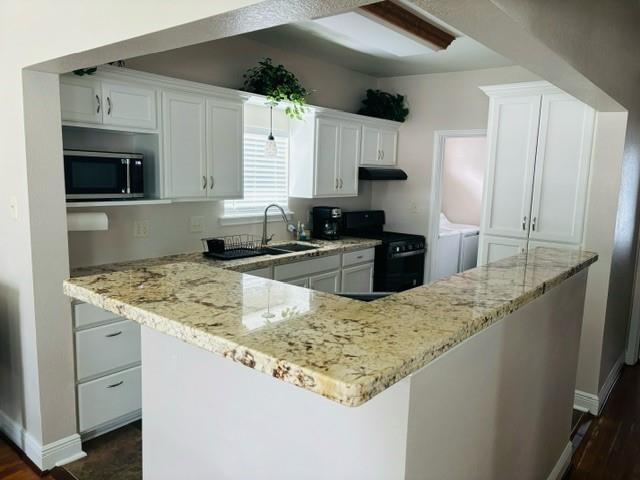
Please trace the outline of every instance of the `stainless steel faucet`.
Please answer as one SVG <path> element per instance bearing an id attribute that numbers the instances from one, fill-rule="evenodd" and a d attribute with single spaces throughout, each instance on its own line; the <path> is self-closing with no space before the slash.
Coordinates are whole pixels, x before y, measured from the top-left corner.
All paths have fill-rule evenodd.
<path id="1" fill-rule="evenodd" d="M 287 226 L 287 230 L 293 233 L 297 230 L 296 226 L 290 223 L 283 208 L 276 204 L 270 204 L 265 208 L 264 215 L 263 224 L 262 245 L 266 246 L 273 237 L 273 233 L 271 236 L 267 236 L 267 218 L 268 210 L 272 207 L 279 209 L 282 216 L 284 222 Z"/>

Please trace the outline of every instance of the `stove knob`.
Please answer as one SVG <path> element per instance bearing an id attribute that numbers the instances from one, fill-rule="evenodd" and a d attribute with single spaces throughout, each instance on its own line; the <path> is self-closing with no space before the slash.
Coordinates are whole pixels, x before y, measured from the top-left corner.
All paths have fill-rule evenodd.
<path id="1" fill-rule="evenodd" d="M 400 251 L 400 247 L 395 247 L 395 251 L 398 252 Z"/>

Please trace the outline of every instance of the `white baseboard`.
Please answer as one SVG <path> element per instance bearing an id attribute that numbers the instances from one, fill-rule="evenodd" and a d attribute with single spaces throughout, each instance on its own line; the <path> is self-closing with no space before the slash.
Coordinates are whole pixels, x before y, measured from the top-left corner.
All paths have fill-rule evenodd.
<path id="1" fill-rule="evenodd" d="M 586 412 L 587 411 L 594 415 L 598 416 L 601 412 L 615 384 L 620 376 L 621 370 L 624 363 L 625 354 L 623 352 L 615 363 L 607 376 L 603 385 L 597 395 L 577 390 L 575 391 L 574 398 L 574 408 L 578 410 Z"/>
<path id="2" fill-rule="evenodd" d="M 43 445 L 37 440 L 19 424 L 9 417 L 4 412 L 0 411 L 0 429 L 15 445 L 19 447 L 34 464 L 42 471 L 49 470 L 56 466 L 62 465 L 84 457 L 86 453 L 82 451 L 81 439 L 77 433 L 51 443 Z"/>
<path id="3" fill-rule="evenodd" d="M 547 480 L 559 480 L 563 477 L 569 466 L 571 461 L 572 453 L 572 443 L 568 442 L 560 456 L 547 478 Z"/>

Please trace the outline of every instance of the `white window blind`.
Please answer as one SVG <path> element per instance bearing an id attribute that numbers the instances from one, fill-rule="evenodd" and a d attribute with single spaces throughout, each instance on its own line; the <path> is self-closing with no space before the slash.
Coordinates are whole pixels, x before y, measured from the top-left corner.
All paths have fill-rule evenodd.
<path id="1" fill-rule="evenodd" d="M 244 133 L 244 198 L 237 200 L 226 200 L 224 204 L 225 216 L 239 216 L 263 213 L 266 206 L 274 202 L 287 210 L 288 202 L 288 152 L 289 140 L 286 133 L 273 131 L 277 146 L 277 157 L 265 157 L 265 143 L 269 133 L 269 129 L 250 127 L 246 127 Z"/>

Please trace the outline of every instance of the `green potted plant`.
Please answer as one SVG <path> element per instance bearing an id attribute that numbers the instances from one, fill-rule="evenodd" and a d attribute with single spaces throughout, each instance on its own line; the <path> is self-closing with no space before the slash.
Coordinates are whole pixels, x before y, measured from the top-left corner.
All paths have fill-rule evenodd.
<path id="1" fill-rule="evenodd" d="M 285 113 L 291 118 L 295 118 L 300 119 L 304 113 L 305 99 L 309 93 L 300 83 L 296 76 L 280 64 L 274 65 L 271 58 L 266 58 L 260 61 L 256 67 L 251 68 L 243 75 L 244 81 L 242 89 L 245 91 L 266 96 L 269 105 L 273 107 L 282 101 L 286 101 L 292 104 L 285 108 Z"/>
<path id="2" fill-rule="evenodd" d="M 358 114 L 400 122 L 404 122 L 410 111 L 405 104 L 405 96 L 397 94 L 393 94 L 379 90 L 368 89 L 366 93 L 366 98 L 362 100 L 363 106 L 358 112 Z"/>

